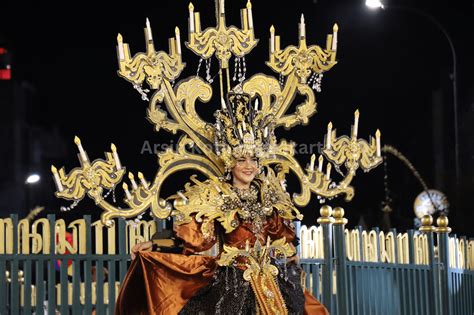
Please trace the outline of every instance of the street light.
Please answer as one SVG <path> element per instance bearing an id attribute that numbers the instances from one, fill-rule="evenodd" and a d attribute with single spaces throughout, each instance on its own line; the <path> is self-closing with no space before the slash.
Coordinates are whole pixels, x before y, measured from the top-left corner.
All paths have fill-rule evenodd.
<path id="1" fill-rule="evenodd" d="M 381 1 L 379 0 L 366 0 L 365 5 L 371 9 L 376 9 L 381 8 L 383 9 L 384 7 Z"/>
<path id="2" fill-rule="evenodd" d="M 459 175 L 460 177 L 459 158 L 458 118 L 457 89 L 457 63 L 456 52 L 451 38 L 446 30 L 437 19 L 436 19 L 431 15 L 425 12 L 415 8 L 400 6 L 387 6 L 383 4 L 381 0 L 366 0 L 365 5 L 372 10 L 381 9 L 387 9 L 403 10 L 411 12 L 416 14 L 422 16 L 432 22 L 443 34 L 447 40 L 451 49 L 452 57 L 453 72 L 451 77 L 453 94 L 453 110 L 454 122 L 453 120 L 454 128 L 454 140 L 455 162 L 456 190 L 459 193 Z M 458 196 L 455 198 L 458 199 Z"/>
<path id="3" fill-rule="evenodd" d="M 39 175 L 37 174 L 31 174 L 27 177 L 26 181 L 26 184 L 33 184 L 37 183 L 41 179 Z"/>

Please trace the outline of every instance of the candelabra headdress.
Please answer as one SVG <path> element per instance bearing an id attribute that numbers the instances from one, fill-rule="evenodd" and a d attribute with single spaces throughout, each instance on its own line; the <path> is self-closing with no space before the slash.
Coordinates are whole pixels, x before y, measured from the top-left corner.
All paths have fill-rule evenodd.
<path id="1" fill-rule="evenodd" d="M 308 205 L 312 194 L 316 194 L 321 200 L 343 194 L 348 201 L 353 197 L 354 191 L 350 184 L 358 168 L 368 171 L 381 163 L 380 146 L 380 132 L 369 142 L 357 137 L 359 114 L 357 110 L 351 136 L 337 137 L 330 122 L 318 168 L 314 166 L 316 156 L 312 155 L 310 164 L 304 169 L 296 159 L 294 144 L 275 139 L 274 130 L 279 127 L 291 128 L 300 124 L 307 124 L 310 117 L 316 113 L 315 91 L 320 91 L 322 75 L 336 64 L 338 26 L 334 25 L 332 34 L 327 35 L 326 46 L 308 45 L 304 16 L 300 16 L 298 45 L 282 48 L 274 27 L 270 27 L 269 57 L 266 64 L 279 75 L 279 79 L 260 73 L 246 79 L 245 57 L 259 42 L 255 39 L 252 6 L 249 0 L 245 8 L 241 9 L 242 28 L 226 25 L 224 0 L 216 0 L 216 26 L 202 30 L 199 12 L 195 12 L 193 4 L 189 4 L 189 36 L 185 46 L 201 58 L 200 63 L 206 62 L 207 81 L 196 74 L 174 84 L 185 67 L 182 58 L 180 30 L 176 27 L 174 37 L 169 39 L 169 52 L 155 50 L 150 23 L 147 18 L 145 30 L 146 52 L 138 53 L 131 57 L 129 46 L 120 34 L 117 38 L 118 74 L 132 85 L 149 104 L 146 117 L 154 126 L 156 131 L 163 130 L 173 133 L 183 132 L 175 150 L 169 148 L 158 154 L 159 168 L 153 181 L 149 183 L 142 173 L 138 172 L 139 184 L 132 173 L 127 174 L 131 185 L 122 183 L 128 210 L 107 202 L 104 190 L 113 190 L 122 180 L 125 170 L 119 159 L 117 148 L 112 144 L 112 153 L 106 152 L 106 160 L 90 161 L 79 139 L 75 141 L 79 149 L 81 165 L 67 174 L 63 168 L 57 170 L 53 165 L 52 172 L 58 190 L 56 196 L 73 201 L 73 207 L 87 194 L 103 210 L 102 221 L 108 225 L 114 217 L 130 218 L 140 215 L 149 208 L 155 217 L 165 218 L 174 213 L 169 198 L 161 198 L 160 193 L 163 182 L 174 173 L 184 170 L 195 170 L 214 181 L 233 165 L 236 157 L 248 154 L 258 157 L 262 166 L 280 165 L 276 178 L 281 181 L 289 171 L 293 172 L 300 182 L 300 192 L 293 194 L 291 202 L 298 206 Z M 218 60 L 218 67 L 221 109 L 215 113 L 216 123 L 208 123 L 198 115 L 195 107 L 196 101 L 207 102 L 211 100 L 213 93 L 210 70 L 213 57 Z M 229 63 L 233 56 L 235 63 L 234 80 L 238 77 L 236 84 L 231 83 Z M 301 104 L 297 104 L 293 112 L 288 112 L 297 94 L 305 99 Z M 337 182 L 331 179 L 332 164 L 343 178 Z M 193 146 L 200 148 L 198 153 L 188 150 Z M 324 160 L 327 160 L 326 171 L 323 171 Z"/>

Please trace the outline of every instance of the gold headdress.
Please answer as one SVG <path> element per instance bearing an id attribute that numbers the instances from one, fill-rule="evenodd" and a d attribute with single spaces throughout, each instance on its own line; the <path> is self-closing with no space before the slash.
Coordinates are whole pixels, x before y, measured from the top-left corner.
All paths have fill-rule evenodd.
<path id="1" fill-rule="evenodd" d="M 223 161 L 228 170 L 234 165 L 235 158 L 249 155 L 254 156 L 262 160 L 269 157 L 271 153 L 271 149 L 276 143 L 276 139 L 273 132 L 275 123 L 274 115 L 271 113 L 266 113 L 261 110 L 258 99 L 252 105 L 250 95 L 242 92 L 237 85 L 236 91 L 228 92 L 228 103 L 222 99 L 222 108 L 215 112 L 216 121 L 215 128 L 215 149 L 217 154 Z"/>
<path id="2" fill-rule="evenodd" d="M 279 172 L 272 178 L 281 182 L 289 171 L 293 172 L 300 182 L 300 192 L 291 196 L 291 202 L 298 206 L 307 206 L 313 193 L 322 198 L 330 198 L 343 194 L 348 201 L 353 197 L 354 191 L 350 184 L 358 168 L 368 171 L 380 164 L 382 160 L 380 153 L 380 131 L 368 142 L 357 137 L 359 115 L 357 110 L 351 135 L 337 137 L 330 122 L 318 166 L 315 167 L 315 154 L 307 167 L 303 168 L 295 158 L 295 144 L 276 140 L 273 131 L 280 126 L 289 129 L 300 124 L 307 124 L 310 117 L 317 111 L 314 90 L 319 91 L 322 74 L 336 64 L 338 26 L 334 25 L 332 34 L 328 34 L 325 48 L 315 45 L 308 46 L 304 17 L 300 20 L 298 45 L 280 48 L 280 36 L 275 35 L 275 27 L 270 28 L 269 58 L 266 64 L 279 75 L 279 79 L 260 73 L 246 79 L 245 57 L 259 42 L 254 36 L 254 27 L 251 1 L 241 10 L 242 28 L 226 25 L 223 0 L 217 0 L 216 5 L 216 26 L 202 30 L 199 12 L 194 11 L 194 5 L 189 4 L 189 36 L 185 46 L 199 56 L 206 65 L 208 81 L 195 74 L 173 85 L 185 67 L 182 58 L 181 34 L 179 28 L 175 28 L 175 37 L 169 39 L 170 52 L 155 51 L 150 24 L 148 20 L 145 27 L 146 52 L 131 56 L 128 44 L 123 42 L 123 37 L 119 34 L 117 38 L 117 54 L 119 62 L 119 76 L 130 82 L 141 95 L 143 100 L 149 101 L 147 117 L 157 131 L 163 129 L 174 134 L 182 131 L 176 150 L 169 148 L 159 154 L 159 168 L 152 182 L 148 182 L 142 173 L 138 172 L 138 183 L 133 173 L 127 174 L 131 184 L 122 183 L 127 210 L 106 201 L 107 194 L 118 185 L 126 172 L 119 159 L 117 148 L 112 143 L 111 152 L 106 152 L 106 160 L 98 159 L 90 162 L 79 138 L 75 140 L 80 152 L 80 165 L 67 175 L 63 167 L 58 171 L 53 165 L 52 172 L 57 188 L 56 196 L 73 201 L 73 207 L 87 194 L 103 210 L 102 219 L 105 224 L 111 224 L 114 217 L 130 218 L 140 215 L 149 208 L 157 218 L 165 218 L 174 213 L 171 199 L 176 207 L 188 198 L 186 190 L 179 198 L 163 198 L 160 194 L 162 185 L 169 176 L 179 171 L 190 169 L 201 173 L 210 179 L 207 191 L 219 192 L 223 189 L 216 178 L 220 177 L 231 164 L 233 156 L 250 152 L 265 157 L 262 161 L 263 166 L 280 165 Z M 195 111 L 196 101 L 209 102 L 213 95 L 209 72 L 213 57 L 219 61 L 219 78 L 220 96 L 216 100 L 227 100 L 216 114 L 217 123 L 207 123 Z M 305 99 L 293 112 L 287 112 L 298 93 Z M 234 57 L 236 84 L 231 83 L 229 63 Z M 338 182 L 331 179 L 332 166 L 343 177 Z M 190 146 L 198 146 L 200 153 L 189 151 Z M 328 161 L 323 171 L 324 160 Z"/>

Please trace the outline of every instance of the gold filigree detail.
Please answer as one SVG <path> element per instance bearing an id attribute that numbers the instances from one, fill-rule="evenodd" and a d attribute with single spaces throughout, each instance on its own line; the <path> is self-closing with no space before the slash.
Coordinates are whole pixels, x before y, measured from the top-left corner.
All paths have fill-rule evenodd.
<path id="1" fill-rule="evenodd" d="M 181 42 L 179 28 L 175 30 L 175 37 L 170 39 L 170 52 L 155 51 L 150 26 L 147 22 L 146 33 L 146 52 L 137 54 L 131 57 L 129 47 L 120 34 L 117 38 L 117 49 L 119 64 L 118 75 L 130 82 L 141 93 L 144 100 L 148 100 L 148 91 L 141 88 L 145 81 L 151 89 L 147 117 L 157 132 L 162 129 L 174 134 L 183 133 L 176 150 L 168 149 L 158 154 L 159 168 L 153 180 L 149 183 L 142 175 L 139 184 L 131 180 L 131 192 L 124 182 L 127 208 L 123 209 L 104 200 L 103 189 L 114 189 L 122 179 L 125 169 L 116 166 L 118 159 L 116 152 L 106 153 L 107 160 L 88 161 L 81 150 L 81 167 L 73 169 L 67 176 L 64 170 L 52 169 L 58 190 L 55 196 L 77 201 L 88 195 L 103 211 L 101 218 L 104 224 L 110 225 L 112 219 L 118 217 L 131 218 L 139 215 L 148 209 L 158 218 L 165 218 L 172 214 L 182 217 L 183 222 L 189 220 L 191 215 L 207 220 L 207 226 L 216 219 L 224 225 L 226 231 L 231 231 L 237 209 L 224 213 L 220 212 L 218 203 L 211 207 L 203 202 L 219 202 L 221 194 L 229 193 L 229 185 L 216 180 L 224 174 L 226 164 L 215 152 L 214 143 L 216 132 L 216 126 L 204 120 L 196 112 L 196 102 L 209 102 L 213 97 L 212 86 L 197 76 L 192 76 L 175 84 L 185 66 L 181 59 Z M 299 45 L 280 49 L 278 35 L 274 40 L 267 64 L 272 70 L 286 78 L 282 87 L 275 78 L 259 73 L 235 87 L 230 86 L 228 62 L 232 55 L 239 58 L 249 53 L 258 42 L 254 37 L 251 1 L 242 11 L 242 29 L 226 25 L 222 1 L 216 1 L 217 26 L 201 31 L 199 15 L 190 4 L 190 32 L 187 47 L 205 60 L 215 56 L 219 61 L 220 93 L 223 98 L 231 88 L 250 95 L 251 102 L 257 98 L 261 100 L 261 112 L 274 118 L 273 129 L 282 126 L 288 129 L 300 124 L 307 124 L 316 111 L 315 94 L 306 82 L 310 72 L 320 74 L 331 69 L 336 63 L 337 26 L 328 37 L 326 48 L 307 45 L 303 19 L 300 24 Z M 292 171 L 300 182 L 301 192 L 290 197 L 284 190 L 278 192 L 280 202 L 274 206 L 284 219 L 299 217 L 293 205 L 303 206 L 308 204 L 312 193 L 324 197 L 334 197 L 343 193 L 348 201 L 352 198 L 354 191 L 350 184 L 358 168 L 368 171 L 382 162 L 372 141 L 368 143 L 355 137 L 350 139 L 342 137 L 334 140 L 331 148 L 324 149 L 324 155 L 344 177 L 337 184 L 321 170 L 303 169 L 294 157 L 294 146 L 284 141 L 277 142 L 275 137 L 270 143 L 269 158 L 261 162 L 266 166 L 280 165 L 281 171 L 269 179 L 272 189 L 279 189 L 286 173 Z M 185 170 L 193 170 L 202 173 L 210 181 L 199 184 L 194 188 L 187 186 L 184 196 L 191 202 L 197 202 L 200 207 L 194 210 L 174 196 L 163 199 L 160 194 L 162 185 L 170 175 Z M 297 95 L 301 95 L 306 99 L 291 112 L 287 112 Z M 188 148 L 195 145 L 201 153 L 191 153 Z M 339 168 L 343 163 L 347 171 L 344 175 Z M 224 81 L 223 73 L 227 73 L 227 85 Z M 209 196 L 217 197 L 210 201 Z"/>
<path id="2" fill-rule="evenodd" d="M 225 13 L 216 0 L 217 12 L 217 27 L 210 27 L 203 31 L 200 30 L 199 12 L 194 13 L 194 7 L 190 3 L 190 14 L 197 15 L 197 19 L 194 21 L 197 27 L 193 31 L 189 33 L 189 38 L 185 45 L 197 55 L 204 59 L 210 59 L 214 54 L 219 61 L 221 69 L 227 69 L 229 60 L 232 55 L 242 57 L 249 53 L 258 43 L 258 39 L 254 39 L 254 32 L 253 28 L 244 27 L 244 29 L 239 29 L 234 26 L 227 27 L 225 21 Z"/>
<path id="3" fill-rule="evenodd" d="M 278 268 L 271 264 L 271 253 L 276 256 L 280 255 L 289 257 L 295 254 L 295 250 L 287 242 L 285 237 L 271 242 L 268 236 L 266 245 L 264 246 L 257 240 L 252 248 L 249 247 L 249 241 L 247 241 L 246 248 L 244 249 L 224 245 L 224 250 L 221 254 L 220 259 L 216 262 L 221 266 L 230 266 L 240 257 L 244 258 L 246 268 L 243 274 L 245 280 L 250 282 L 258 302 L 259 310 L 264 314 L 287 314 L 288 312 L 284 301 L 275 278 L 278 274 Z"/>

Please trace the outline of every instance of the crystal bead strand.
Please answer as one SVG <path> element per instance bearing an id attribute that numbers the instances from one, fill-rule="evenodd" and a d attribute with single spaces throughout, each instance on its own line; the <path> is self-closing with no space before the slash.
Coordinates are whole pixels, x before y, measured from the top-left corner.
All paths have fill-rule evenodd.
<path id="1" fill-rule="evenodd" d="M 210 58 L 206 60 L 206 80 L 210 83 L 214 82 L 213 81 L 213 80 L 210 73 L 211 67 L 211 65 L 212 59 Z"/>
<path id="2" fill-rule="evenodd" d="M 80 200 L 75 200 L 70 206 L 66 207 L 62 206 L 61 208 L 60 206 L 60 211 L 67 212 L 65 211 L 69 211 L 73 209 L 78 205 L 79 201 Z"/>
<path id="3" fill-rule="evenodd" d="M 239 57 L 235 57 L 237 58 L 234 58 L 234 72 L 232 80 L 235 82 L 237 78 L 236 78 L 238 67 L 238 62 L 240 58 Z"/>
<path id="4" fill-rule="evenodd" d="M 241 83 L 245 80 L 246 74 L 246 65 L 245 56 L 240 60 L 239 61 L 239 66 L 241 66 L 240 70 L 240 74 L 241 74 L 239 78 L 239 82 Z"/>
<path id="5" fill-rule="evenodd" d="M 199 75 L 203 59 L 201 58 L 200 57 L 198 66 L 197 68 L 196 77 L 199 77 Z"/>
<path id="6" fill-rule="evenodd" d="M 323 75 L 324 74 L 317 74 L 317 75 L 314 81 L 312 88 L 316 90 L 317 93 L 321 92 L 321 83 Z"/>
<path id="7" fill-rule="evenodd" d="M 284 77 L 280 72 L 279 79 L 279 83 L 282 88 L 284 84 Z"/>
<path id="8" fill-rule="evenodd" d="M 109 196 L 112 191 L 112 189 L 110 189 L 110 191 L 109 189 L 105 195 L 104 194 L 102 198 L 105 199 Z"/>

